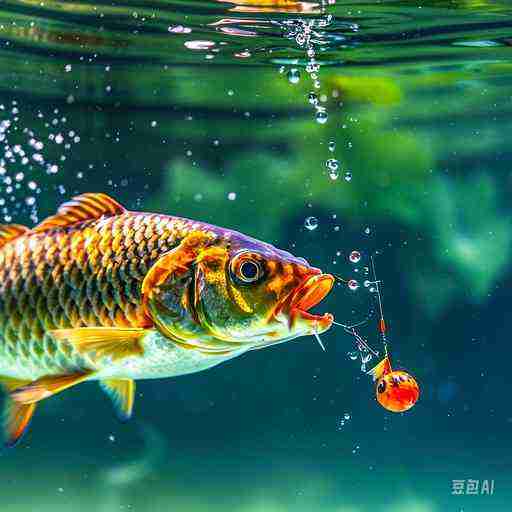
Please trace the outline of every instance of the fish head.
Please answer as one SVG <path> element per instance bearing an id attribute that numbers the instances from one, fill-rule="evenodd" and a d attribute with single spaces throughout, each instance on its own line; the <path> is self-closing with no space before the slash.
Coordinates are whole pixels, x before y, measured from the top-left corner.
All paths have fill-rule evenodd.
<path id="1" fill-rule="evenodd" d="M 188 264 L 188 269 L 179 279 L 173 276 L 159 286 L 159 293 L 153 295 L 153 305 L 150 309 L 154 319 L 164 334 L 206 351 L 243 350 L 265 347 L 301 336 L 324 332 L 332 326 L 333 316 L 327 313 L 322 315 L 313 314 L 309 310 L 320 302 L 330 291 L 334 282 L 334 278 L 309 265 L 307 261 L 260 241 L 232 232 L 226 237 L 222 237 L 198 250 Z"/>

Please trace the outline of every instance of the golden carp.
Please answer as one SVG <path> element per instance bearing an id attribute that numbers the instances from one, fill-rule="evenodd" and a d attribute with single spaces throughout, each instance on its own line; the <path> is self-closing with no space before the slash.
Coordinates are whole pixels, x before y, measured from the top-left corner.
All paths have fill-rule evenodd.
<path id="1" fill-rule="evenodd" d="M 303 336 L 323 332 L 331 327 L 334 318 L 330 314 L 316 315 L 308 312 L 330 292 L 334 278 L 289 253 L 234 231 L 178 217 L 129 211 L 107 195 L 87 193 L 63 204 L 55 214 L 31 229 L 18 225 L 0 225 L 0 380 L 8 394 L 4 419 L 6 444 L 13 445 L 25 430 L 39 401 L 84 381 L 97 380 L 109 395 L 122 419 L 130 418 L 132 412 L 136 379 L 163 378 L 201 371 L 246 352 Z"/>

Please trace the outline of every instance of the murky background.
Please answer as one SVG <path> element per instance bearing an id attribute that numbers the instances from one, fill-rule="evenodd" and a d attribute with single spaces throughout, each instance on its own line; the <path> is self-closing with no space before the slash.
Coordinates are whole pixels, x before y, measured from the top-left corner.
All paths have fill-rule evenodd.
<path id="1" fill-rule="evenodd" d="M 110 404 L 93 382 L 80 386 L 42 404 L 23 443 L 0 458 L 0 505 L 2 512 L 233 510 L 245 512 L 281 511 L 386 512 L 509 511 L 512 477 L 509 322 L 512 236 L 512 115 L 512 6 L 504 0 L 449 0 L 315 3 L 290 0 L 189 1 L 109 1 L 3 0 L 0 10 L 0 214 L 4 222 L 33 223 L 54 212 L 58 204 L 79 192 L 102 191 L 112 195 L 129 208 L 181 215 L 241 230 L 307 258 L 317 266 L 358 282 L 355 291 L 339 284 L 323 306 L 345 324 L 363 319 L 375 305 L 375 294 L 364 284 L 369 257 L 375 250 L 390 332 L 390 347 L 394 362 L 415 374 L 423 389 L 419 405 L 404 415 L 389 414 L 375 403 L 373 383 L 362 373 L 352 337 L 335 328 L 323 336 L 326 353 L 311 338 L 252 353 L 205 372 L 175 379 L 138 382 L 135 419 L 124 425 L 117 423 Z M 453 480 L 494 481 L 494 495 L 454 494 Z M 362 330 L 379 350 L 374 318 Z M 353 249 L 363 254 L 360 263 L 348 261 Z"/>

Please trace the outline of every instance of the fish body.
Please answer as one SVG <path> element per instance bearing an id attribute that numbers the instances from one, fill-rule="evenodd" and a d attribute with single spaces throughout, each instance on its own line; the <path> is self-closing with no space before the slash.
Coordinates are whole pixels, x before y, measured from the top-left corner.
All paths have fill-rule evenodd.
<path id="1" fill-rule="evenodd" d="M 303 259 L 235 231 L 173 216 L 128 211 L 113 199 L 103 194 L 84 194 L 61 206 L 56 214 L 32 229 L 14 225 L 0 226 L 0 379 L 9 393 L 5 426 L 8 445 L 16 442 L 28 424 L 36 402 L 86 380 L 98 380 L 111 397 L 122 417 L 130 417 L 133 405 L 134 379 L 163 378 L 201 371 L 249 351 L 329 329 L 332 323 L 332 315 L 312 315 L 308 310 L 319 302 L 331 289 L 333 277 L 311 266 Z"/>
<path id="2" fill-rule="evenodd" d="M 112 366 L 108 355 L 98 360 L 81 353 L 65 340 L 56 340 L 51 331 L 87 327 L 146 328 L 153 323 L 146 317 L 141 298 L 141 285 L 150 268 L 159 257 L 173 249 L 191 232 L 200 230 L 230 239 L 235 233 L 223 229 L 171 216 L 127 212 L 117 216 L 93 220 L 46 232 L 28 232 L 0 249 L 0 375 L 16 378 L 34 380 L 44 375 L 94 369 L 93 380 L 104 376 L 129 378 L 168 377 L 190 372 L 193 367 L 209 366 L 212 356 L 179 348 L 179 345 L 166 343 L 158 332 L 151 329 L 143 336 L 144 354 L 121 361 Z M 166 361 L 167 370 L 162 365 L 162 361 Z"/>

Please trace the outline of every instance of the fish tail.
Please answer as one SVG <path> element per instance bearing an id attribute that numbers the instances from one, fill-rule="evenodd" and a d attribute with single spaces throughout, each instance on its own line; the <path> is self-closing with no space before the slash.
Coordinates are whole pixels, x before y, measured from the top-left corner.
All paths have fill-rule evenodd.
<path id="1" fill-rule="evenodd" d="M 373 368 L 366 373 L 372 376 L 374 381 L 378 380 L 383 376 L 391 372 L 392 370 L 390 360 L 388 354 Z"/>
<path id="2" fill-rule="evenodd" d="M 18 380 L 5 377 L 0 377 L 0 383 L 7 395 L 4 400 L 2 417 L 3 443 L 5 448 L 11 448 L 17 444 L 27 430 L 36 408 L 36 403 L 26 404 L 17 402 L 12 398 L 11 393 L 17 389 L 27 384 L 27 381 Z"/>

